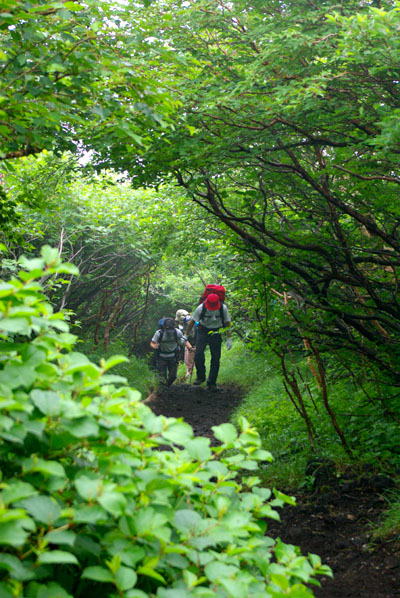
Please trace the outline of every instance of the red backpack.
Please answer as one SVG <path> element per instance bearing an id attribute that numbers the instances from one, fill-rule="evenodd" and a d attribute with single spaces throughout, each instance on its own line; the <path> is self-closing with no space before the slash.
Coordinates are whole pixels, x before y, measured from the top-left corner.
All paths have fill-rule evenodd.
<path id="1" fill-rule="evenodd" d="M 208 295 L 212 294 L 216 294 L 219 298 L 221 303 L 219 311 L 222 323 L 223 329 L 225 325 L 224 317 L 223 304 L 225 300 L 225 287 L 221 285 L 211 284 L 206 285 L 205 289 L 200 299 L 200 304 L 203 304 L 202 311 L 200 317 L 200 321 L 203 319 L 206 311 L 206 308 L 204 302 Z M 200 323 L 200 327 L 202 326 Z"/>
<path id="2" fill-rule="evenodd" d="M 201 304 L 206 299 L 208 295 L 212 294 L 216 294 L 219 297 L 220 301 L 224 302 L 225 300 L 225 295 L 226 291 L 224 286 L 220 285 L 212 284 L 208 284 L 210 285 L 206 285 L 205 289 L 201 297 L 200 302 Z"/>

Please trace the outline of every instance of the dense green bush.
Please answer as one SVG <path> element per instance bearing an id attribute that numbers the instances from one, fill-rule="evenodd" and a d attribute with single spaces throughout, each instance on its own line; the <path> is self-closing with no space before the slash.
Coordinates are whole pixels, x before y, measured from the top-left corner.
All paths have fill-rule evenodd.
<path id="1" fill-rule="evenodd" d="M 135 355 L 131 355 L 128 361 L 123 361 L 113 367 L 113 373 L 123 376 L 126 380 L 128 386 L 133 386 L 145 397 L 149 395 L 158 385 L 159 380 L 157 372 L 150 366 L 150 355 L 145 357 L 139 357 Z M 122 339 L 118 339 L 105 349 L 101 346 L 93 347 L 92 339 L 84 338 L 80 334 L 77 346 L 81 352 L 90 357 L 91 361 L 97 362 L 102 358 L 106 359 L 116 354 L 129 355 L 129 348 Z"/>
<path id="2" fill-rule="evenodd" d="M 21 276 L 0 284 L 0 435 L 1 487 L 0 498 L 0 598 L 66 598 L 70 597 L 181 598 L 313 596 L 303 582 L 316 582 L 314 575 L 330 573 L 317 556 L 302 557 L 296 548 L 265 536 L 266 518 L 278 518 L 274 508 L 292 499 L 262 487 L 258 478 L 251 474 L 260 461 L 270 460 L 269 452 L 261 449 L 259 436 L 243 417 L 239 434 L 231 423 L 213 428 L 220 445 L 212 449 L 208 438 L 194 437 L 191 426 L 180 420 L 156 416 L 140 400 L 140 392 L 126 386 L 122 377 L 109 374 L 108 369 L 127 358 L 119 356 L 94 364 L 83 354 L 72 349 L 77 337 L 71 335 L 61 313 L 54 313 L 37 280 L 54 272 L 75 273 L 75 267 L 59 262 L 57 251 L 45 246 L 40 259 L 23 259 Z"/>

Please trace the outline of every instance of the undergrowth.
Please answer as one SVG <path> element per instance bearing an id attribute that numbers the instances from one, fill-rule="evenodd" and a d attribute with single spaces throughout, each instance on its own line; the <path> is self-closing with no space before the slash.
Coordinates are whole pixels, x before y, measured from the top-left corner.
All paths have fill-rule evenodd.
<path id="1" fill-rule="evenodd" d="M 332 574 L 314 553 L 303 557 L 297 547 L 266 535 L 266 519 L 278 519 L 277 507 L 294 503 L 290 496 L 265 488 L 255 474 L 260 463 L 272 458 L 263 448 L 257 431 L 243 418 L 238 430 L 230 423 L 212 427 L 219 446 L 210 446 L 210 438 L 195 436 L 191 426 L 179 419 L 156 416 L 124 378 L 109 371 L 127 360 L 122 354 L 101 360 L 98 364 L 79 351 L 62 312 L 54 312 L 38 280 L 56 273 L 78 274 L 73 264 L 62 264 L 57 249 L 44 246 L 39 259 L 21 258 L 22 271 L 10 280 L 0 282 L 0 598 L 183 598 L 236 598 L 240 596 L 290 595 L 314 598 L 308 584 L 318 583 L 316 577 Z"/>
<path id="2" fill-rule="evenodd" d="M 400 544 L 400 496 L 398 491 L 396 492 L 392 492 L 388 494 L 387 499 L 388 506 L 383 515 L 380 521 L 379 521 L 373 525 L 372 536 L 373 540 L 380 540 L 389 539 Z"/>
<path id="3" fill-rule="evenodd" d="M 304 421 L 299 415 L 285 391 L 281 370 L 268 353 L 256 354 L 237 341 L 229 354 L 222 355 L 219 382 L 224 384 L 233 383 L 243 389 L 244 399 L 231 418 L 234 423 L 243 415 L 256 427 L 260 434 L 265 448 L 271 451 L 275 459 L 272 464 L 268 464 L 263 472 L 266 483 L 277 483 L 289 489 L 308 485 L 309 481 L 305 470 L 308 461 L 316 457 L 334 461 L 338 478 L 344 470 L 368 465 L 374 471 L 394 472 L 397 466 L 400 447 L 400 428 L 387 414 L 388 405 L 394 409 L 395 405 L 389 401 L 384 404 L 375 398 L 373 383 L 364 383 L 362 389 L 349 377 L 333 377 L 334 372 L 327 372 L 328 386 L 328 399 L 352 452 L 352 459 L 345 451 L 322 402 L 321 394 L 304 356 L 296 356 L 291 367 L 295 371 L 308 413 L 316 432 L 314 447 L 311 446 Z M 389 395 L 391 389 L 380 389 Z"/>
<path id="4" fill-rule="evenodd" d="M 129 386 L 139 391 L 144 399 L 158 385 L 158 378 L 157 374 L 151 367 L 146 359 L 132 355 L 127 362 L 121 363 L 116 366 L 113 371 L 118 375 L 125 377 Z M 80 339 L 78 342 L 79 350 L 86 354 L 94 361 L 98 362 L 101 358 L 107 359 L 113 355 L 118 354 L 128 356 L 128 349 L 123 342 L 118 340 L 114 342 L 105 350 L 102 344 L 94 348 L 92 340 Z M 79 329 L 75 334 L 79 334 Z"/>

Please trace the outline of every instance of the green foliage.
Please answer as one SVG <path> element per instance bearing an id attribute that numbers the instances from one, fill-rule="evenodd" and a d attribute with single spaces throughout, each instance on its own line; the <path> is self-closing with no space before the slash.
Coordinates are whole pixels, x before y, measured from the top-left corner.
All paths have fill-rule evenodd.
<path id="1" fill-rule="evenodd" d="M 144 397 L 148 396 L 153 389 L 157 386 L 157 375 L 151 368 L 147 359 L 137 356 L 134 354 L 130 356 L 128 361 L 123 361 L 112 367 L 114 373 L 125 378 L 129 386 L 135 387 L 141 394 Z M 89 356 L 91 361 L 98 362 L 102 359 L 109 359 L 115 354 L 127 356 L 130 349 L 121 339 L 117 339 L 105 351 L 104 347 L 93 347 L 92 339 L 83 339 L 81 334 L 77 345 L 81 352 Z"/>
<path id="2" fill-rule="evenodd" d="M 77 149 L 84 143 L 97 151 L 97 157 L 108 154 L 113 142 L 123 143 L 127 154 L 137 152 L 137 148 L 144 145 L 148 136 L 147 130 L 156 123 L 165 126 L 167 113 L 174 108 L 167 95 L 148 73 L 151 68 L 144 57 L 151 49 L 144 36 L 130 24 L 134 14 L 135 27 L 142 21 L 140 5 L 126 7 L 119 2 L 108 2 L 100 6 L 97 2 L 89 0 L 82 5 L 77 2 L 62 2 L 39 0 L 33 4 L 16 0 L 3 1 L 0 25 L 0 65 L 2 76 L 0 91 L 0 159 L 15 158 L 59 146 Z"/>
<path id="3" fill-rule="evenodd" d="M 173 92 L 184 101 L 175 118 L 175 127 L 158 136 L 144 154 L 142 162 L 132 161 L 128 170 L 139 181 L 155 181 L 172 172 L 198 205 L 233 231 L 223 240 L 236 243 L 244 266 L 258 283 L 248 286 L 253 292 L 264 335 L 284 345 L 288 325 L 294 329 L 299 344 L 304 336 L 314 340 L 320 351 L 337 353 L 355 368 L 362 368 L 366 359 L 386 383 L 398 383 L 400 356 L 397 340 L 400 316 L 397 294 L 399 256 L 397 186 L 399 100 L 396 64 L 400 58 L 398 6 L 389 1 L 380 1 L 380 8 L 355 1 L 344 2 L 339 15 L 337 2 L 310 3 L 304 1 L 282 5 L 274 0 L 252 3 L 240 1 L 222 6 L 204 0 L 182 7 L 174 2 L 154 2 L 151 8 L 155 37 L 161 45 L 167 32 L 169 42 L 185 64 L 185 73 L 180 66 L 160 63 L 160 80 L 168 74 Z M 281 310 L 273 307 L 281 297 Z"/>
<path id="4" fill-rule="evenodd" d="M 6 230 L 10 233 L 12 232 L 12 228 L 18 221 L 18 217 L 16 213 L 16 202 L 7 195 L 4 189 L 0 188 L 0 230 Z"/>
<path id="5" fill-rule="evenodd" d="M 398 492 L 387 494 L 387 506 L 379 521 L 372 523 L 372 538 L 377 541 L 386 540 L 398 542 L 400 539 L 400 497 Z"/>
<path id="6" fill-rule="evenodd" d="M 358 467 L 363 464 L 375 471 L 395 471 L 398 463 L 400 442 L 398 425 L 390 413 L 398 411 L 398 397 L 395 389 L 388 387 L 381 389 L 383 401 L 377 402 L 374 383 L 358 382 L 349 376 L 345 378 L 332 368 L 327 371 L 330 404 L 349 441 L 353 456 L 351 460 L 339 442 L 331 421 L 324 409 L 320 392 L 308 364 L 301 355 L 293 357 L 295 366 L 301 374 L 303 382 L 299 384 L 315 433 L 314 446 L 310 444 L 305 424 L 289 399 L 283 384 L 282 376 L 278 369 L 274 355 L 267 351 L 255 353 L 237 340 L 227 358 L 222 358 L 219 380 L 224 383 L 234 383 L 241 386 L 246 396 L 233 415 L 232 422 L 237 422 L 238 418 L 245 417 L 259 432 L 264 446 L 274 454 L 274 461 L 263 468 L 263 479 L 268 483 L 278 483 L 286 488 L 296 488 L 308 482 L 305 472 L 307 460 L 316 456 L 336 461 L 338 472 L 348 465 Z"/>
<path id="7" fill-rule="evenodd" d="M 230 423 L 213 428 L 220 445 L 212 449 L 209 438 L 194 437 L 192 428 L 182 420 L 155 416 L 140 400 L 140 393 L 126 385 L 123 377 L 108 372 L 113 366 L 126 360 L 124 356 L 101 359 L 98 366 L 73 347 L 77 337 L 71 334 L 61 312 L 54 312 L 37 281 L 50 273 L 74 272 L 74 267 L 60 262 L 57 251 L 46 247 L 38 259 L 21 259 L 21 276 L 0 283 L 0 382 L 1 396 L 0 439 L 1 480 L 0 493 L 1 595 L 7 598 L 73 598 L 95 594 L 100 598 L 197 597 L 236 598 L 240 596 L 313 596 L 304 584 L 315 582 L 314 575 L 331 573 L 316 555 L 301 556 L 296 548 L 265 536 L 266 518 L 279 518 L 274 508 L 292 500 L 283 494 L 263 488 L 255 473 L 260 463 L 271 460 L 270 454 L 261 448 L 260 436 L 242 417 L 239 431 Z"/>
<path id="8" fill-rule="evenodd" d="M 79 335 L 107 352 L 109 344 L 124 345 L 123 353 L 145 353 L 158 321 L 164 315 L 174 316 L 178 308 L 194 309 L 207 281 L 222 281 L 229 289 L 230 306 L 233 288 L 230 262 L 231 250 L 224 249 L 220 230 L 211 230 L 202 210 L 187 203 L 183 192 L 175 187 L 166 185 L 157 189 L 133 189 L 129 182 L 111 171 L 84 177 L 79 171 L 77 161 L 69 153 L 59 156 L 44 151 L 40 156 L 24 158 L 4 166 L 5 188 L 18 204 L 19 224 L 3 236 L 16 260 L 22 251 L 36 253 L 43 242 L 58 247 L 62 258 L 79 265 L 81 277 L 57 279 L 46 283 L 46 291 L 51 300 L 72 311 L 71 318 L 80 323 Z M 9 268 L 16 265 L 11 262 L 3 263 Z M 88 351 L 94 348 L 87 344 Z"/>

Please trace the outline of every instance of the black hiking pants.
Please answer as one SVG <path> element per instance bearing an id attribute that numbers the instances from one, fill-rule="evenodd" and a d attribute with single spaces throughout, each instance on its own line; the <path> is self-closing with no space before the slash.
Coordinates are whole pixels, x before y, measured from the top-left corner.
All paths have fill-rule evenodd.
<path id="1" fill-rule="evenodd" d="M 208 344 L 210 349 L 211 359 L 209 375 L 207 381 L 208 385 L 216 385 L 220 364 L 222 337 L 218 332 L 202 327 L 198 332 L 196 344 L 195 363 L 197 375 L 197 379 L 202 381 L 206 379 L 205 358 L 205 350 Z"/>
<path id="2" fill-rule="evenodd" d="M 175 380 L 177 376 L 177 371 L 178 365 L 175 356 L 171 358 L 164 358 L 158 355 L 157 362 L 157 368 L 160 376 L 162 380 L 166 380 L 167 386 L 171 386 Z"/>

